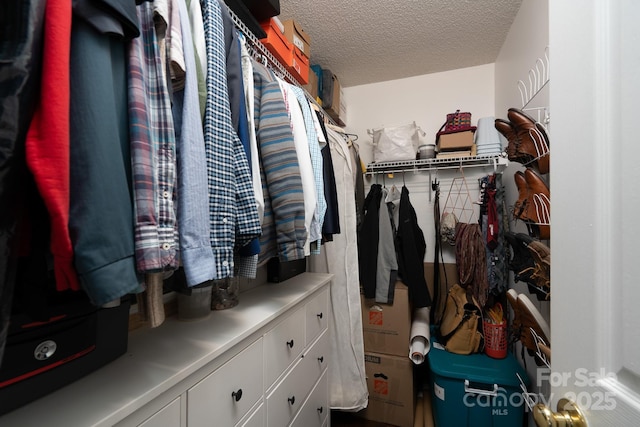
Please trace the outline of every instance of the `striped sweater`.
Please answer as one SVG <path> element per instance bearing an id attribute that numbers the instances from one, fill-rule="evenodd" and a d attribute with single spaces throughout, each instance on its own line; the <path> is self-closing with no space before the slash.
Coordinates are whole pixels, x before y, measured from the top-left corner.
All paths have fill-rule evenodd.
<path id="1" fill-rule="evenodd" d="M 279 85 L 274 75 L 261 64 L 253 61 L 255 126 L 260 158 L 260 167 L 265 203 L 265 212 L 260 241 L 261 249 L 258 264 L 262 264 L 276 255 L 283 261 L 289 261 L 304 258 L 304 245 L 306 238 L 304 202 L 300 169 L 294 144 L 290 121 Z"/>

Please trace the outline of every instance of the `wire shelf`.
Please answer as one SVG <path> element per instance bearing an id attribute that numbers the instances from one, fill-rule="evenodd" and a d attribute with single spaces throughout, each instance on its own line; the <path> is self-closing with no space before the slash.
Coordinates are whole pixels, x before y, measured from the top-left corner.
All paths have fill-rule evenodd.
<path id="1" fill-rule="evenodd" d="M 436 158 L 388 162 L 374 162 L 367 165 L 366 171 L 365 175 L 370 176 L 378 174 L 389 174 L 405 172 L 413 172 L 437 170 L 465 168 L 474 167 L 493 167 L 496 172 L 499 167 L 508 166 L 508 159 L 502 155 L 497 156 L 480 156 L 440 159 Z"/>

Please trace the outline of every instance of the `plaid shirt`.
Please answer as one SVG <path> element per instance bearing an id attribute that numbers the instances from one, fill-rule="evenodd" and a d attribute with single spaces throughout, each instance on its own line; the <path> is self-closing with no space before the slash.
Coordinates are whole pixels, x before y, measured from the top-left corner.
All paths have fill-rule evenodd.
<path id="1" fill-rule="evenodd" d="M 129 105 L 132 171 L 135 215 L 135 249 L 137 270 L 141 272 L 154 272 L 178 268 L 178 236 L 175 210 L 176 160 L 176 143 L 169 95 L 167 87 L 165 70 L 160 59 L 151 3 L 146 2 L 137 7 L 138 16 L 142 30 L 142 36 L 131 41 L 129 53 Z"/>
<path id="2" fill-rule="evenodd" d="M 211 243 L 216 265 L 216 280 L 233 276 L 234 263 L 233 259 L 234 245 L 242 246 L 260 235 L 261 229 L 255 203 L 251 177 L 245 152 L 239 139 L 232 126 L 226 76 L 224 31 L 219 0 L 203 0 L 203 15 L 205 30 L 205 40 L 207 55 L 207 91 L 204 122 L 204 132 L 208 179 L 209 207 L 211 230 Z"/>

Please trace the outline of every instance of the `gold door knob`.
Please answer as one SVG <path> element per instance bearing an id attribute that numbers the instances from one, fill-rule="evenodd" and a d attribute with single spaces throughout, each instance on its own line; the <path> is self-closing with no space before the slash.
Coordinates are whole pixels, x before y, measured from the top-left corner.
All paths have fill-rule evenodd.
<path id="1" fill-rule="evenodd" d="M 553 412 L 545 405 L 540 403 L 534 406 L 533 413 L 533 417 L 535 422 L 538 427 L 587 427 L 587 423 L 585 418 L 578 406 L 573 402 L 565 398 L 559 400 L 557 407 L 557 412 Z"/>

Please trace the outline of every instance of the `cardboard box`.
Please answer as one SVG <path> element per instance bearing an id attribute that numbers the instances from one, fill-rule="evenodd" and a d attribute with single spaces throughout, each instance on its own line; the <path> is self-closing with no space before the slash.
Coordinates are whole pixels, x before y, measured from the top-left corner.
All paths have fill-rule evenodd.
<path id="1" fill-rule="evenodd" d="M 309 80 L 309 59 L 301 53 L 303 52 L 295 46 L 292 46 L 291 56 L 286 64 L 286 68 L 297 81 L 301 85 L 306 85 Z"/>
<path id="2" fill-rule="evenodd" d="M 261 26 L 267 35 L 267 37 L 260 40 L 265 46 L 276 58 L 281 64 L 286 65 L 291 59 L 292 45 L 286 38 L 272 17 L 269 21 L 261 23 Z"/>
<path id="3" fill-rule="evenodd" d="M 393 304 L 382 304 L 370 299 L 366 299 L 361 294 L 361 305 L 363 325 L 364 348 L 366 352 L 372 352 L 408 357 L 411 321 L 411 313 L 409 302 L 407 285 L 396 281 Z"/>
<path id="4" fill-rule="evenodd" d="M 401 427 L 414 427 L 415 400 L 415 391 L 413 377 L 413 364 L 407 356 L 401 357 L 376 353 L 365 352 L 365 366 L 366 378 L 369 395 L 367 408 L 357 414 L 366 419 Z"/>
<path id="5" fill-rule="evenodd" d="M 343 92 L 338 79 L 336 75 L 329 70 L 323 68 L 322 99 L 322 105 L 327 113 L 338 125 L 343 126 L 345 125 L 346 111 L 346 105 L 344 99 Z M 342 102 L 344 105 L 340 106 Z"/>
<path id="6" fill-rule="evenodd" d="M 309 73 L 308 84 L 304 85 L 304 89 L 309 93 L 314 100 L 318 98 L 319 92 L 319 78 L 315 71 L 311 68 Z"/>
<path id="7" fill-rule="evenodd" d="M 476 144 L 473 144 L 469 149 L 463 150 L 450 150 L 440 151 L 436 154 L 436 158 L 441 159 L 449 159 L 454 158 L 469 157 L 476 156 L 477 154 Z"/>
<path id="8" fill-rule="evenodd" d="M 440 135 L 439 140 L 437 146 L 438 151 L 455 150 L 460 150 L 471 149 L 474 143 L 474 132 L 470 130 L 466 131 Z"/>
<path id="9" fill-rule="evenodd" d="M 288 20 L 283 22 L 284 27 L 285 29 L 284 33 L 289 42 L 300 49 L 305 56 L 310 59 L 310 36 L 301 28 L 300 24 L 293 20 Z"/>

